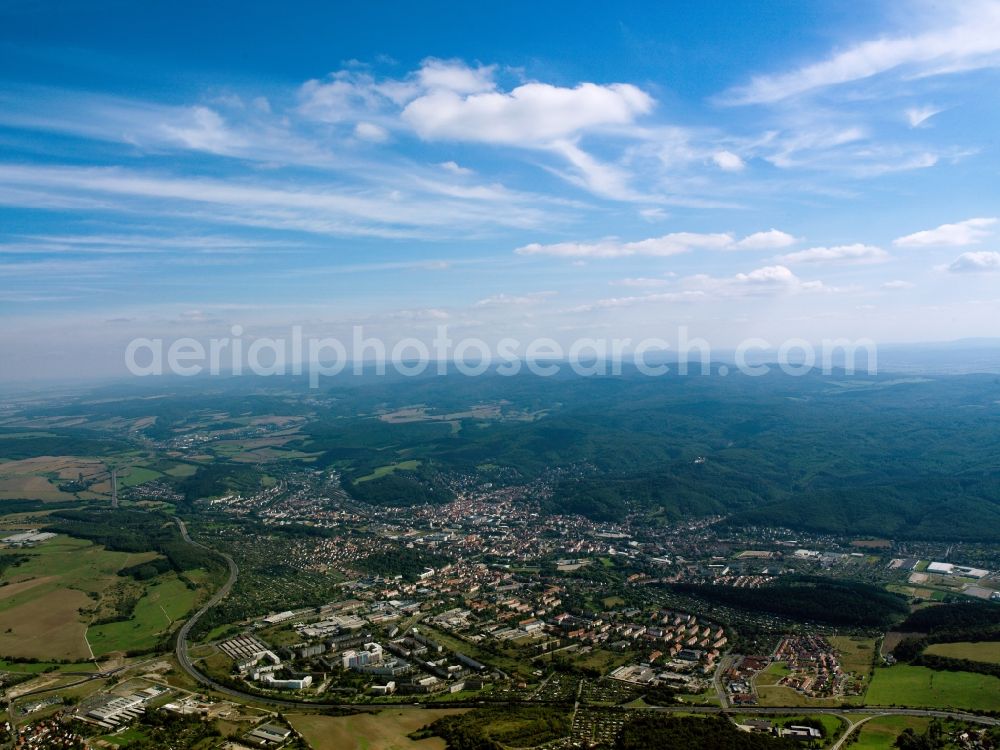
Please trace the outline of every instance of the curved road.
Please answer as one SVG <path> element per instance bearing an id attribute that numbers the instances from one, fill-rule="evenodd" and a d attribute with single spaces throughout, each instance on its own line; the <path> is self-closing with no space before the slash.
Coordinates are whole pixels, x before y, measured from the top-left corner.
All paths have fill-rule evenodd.
<path id="1" fill-rule="evenodd" d="M 238 578 L 239 570 L 231 556 L 195 541 L 190 537 L 185 524 L 180 518 L 174 518 L 184 541 L 218 555 L 226 561 L 229 571 L 228 579 L 197 612 L 188 619 L 178 631 L 175 652 L 178 663 L 185 672 L 197 682 L 219 693 L 242 700 L 285 707 L 299 708 L 308 707 L 323 709 L 338 708 L 348 708 L 357 711 L 365 711 L 366 707 L 353 704 L 331 703 L 323 703 L 272 698 L 238 690 L 220 683 L 200 671 L 193 663 L 189 655 L 187 639 L 190 631 L 205 613 L 227 596 Z"/>
<path id="2" fill-rule="evenodd" d="M 272 698 L 238 690 L 219 683 L 197 669 L 189 657 L 187 639 L 190 630 L 206 612 L 227 596 L 238 578 L 239 569 L 232 557 L 191 539 L 184 522 L 175 516 L 175 521 L 185 542 L 218 555 L 226 561 L 229 571 L 229 577 L 223 586 L 193 615 L 182 626 L 177 633 L 176 656 L 180 665 L 195 681 L 220 693 L 243 700 L 292 708 L 345 709 L 361 712 L 382 709 L 382 704 L 325 703 Z M 888 708 L 858 706 L 849 709 L 837 708 L 809 708 L 809 713 L 839 715 L 846 713 L 870 713 L 878 715 L 903 715 L 947 718 L 1000 727 L 1000 719 L 961 712 L 928 709 Z M 743 714 L 779 715 L 803 711 L 803 707 L 740 707 L 736 709 L 727 709 L 722 707 L 677 705 L 648 707 L 653 710 L 666 713 L 678 712 L 687 713 L 723 713 L 730 710 Z M 865 720 L 853 723 L 848 720 L 850 728 L 836 747 L 840 747 L 849 733 L 862 724 Z M 424 703 L 415 702 L 411 704 L 396 703 L 383 705 L 394 707 L 409 705 L 416 707 L 426 707 Z M 538 701 L 510 701 L 510 704 L 538 705 Z M 470 701 L 471 706 L 482 702 Z"/>

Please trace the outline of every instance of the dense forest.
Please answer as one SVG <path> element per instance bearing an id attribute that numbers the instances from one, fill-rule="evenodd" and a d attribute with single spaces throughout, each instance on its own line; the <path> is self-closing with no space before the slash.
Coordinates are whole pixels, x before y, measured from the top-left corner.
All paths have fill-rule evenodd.
<path id="1" fill-rule="evenodd" d="M 372 554 L 358 561 L 355 566 L 363 571 L 388 577 L 402 576 L 407 581 L 415 581 L 424 570 L 429 567 L 436 568 L 450 563 L 450 558 L 421 550 L 394 546 Z"/>
<path id="2" fill-rule="evenodd" d="M 795 740 L 779 738 L 766 734 L 755 734 L 739 730 L 728 718 L 722 717 L 705 718 L 697 717 L 670 718 L 658 716 L 642 716 L 625 725 L 614 745 L 615 750 L 690 750 L 697 748 L 716 750 L 790 750 L 804 746 Z"/>
<path id="3" fill-rule="evenodd" d="M 786 576 L 770 585 L 757 588 L 750 588 L 689 584 L 675 584 L 671 588 L 681 593 L 715 603 L 746 610 L 767 613 L 801 621 L 811 621 L 851 627 L 888 627 L 900 621 L 908 611 L 906 600 L 902 597 L 865 583 L 804 576 Z"/>

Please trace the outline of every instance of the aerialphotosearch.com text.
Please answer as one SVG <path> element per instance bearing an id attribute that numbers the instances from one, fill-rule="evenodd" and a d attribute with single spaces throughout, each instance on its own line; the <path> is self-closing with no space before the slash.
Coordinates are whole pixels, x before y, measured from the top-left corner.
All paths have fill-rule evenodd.
<path id="1" fill-rule="evenodd" d="M 673 341 L 653 336 L 637 340 L 629 338 L 578 338 L 566 344 L 544 336 L 524 341 L 506 336 L 492 343 L 477 337 L 451 338 L 447 326 L 439 326 L 430 341 L 410 336 L 389 342 L 382 338 L 366 336 L 363 326 L 354 326 L 349 341 L 334 337 L 304 336 L 301 326 L 292 326 L 287 337 L 244 337 L 243 326 L 233 325 L 228 336 L 203 339 L 188 337 L 172 339 L 138 337 L 130 341 L 124 353 L 127 370 L 135 376 L 166 375 L 190 376 L 252 373 L 259 376 L 308 374 L 311 387 L 318 387 L 322 379 L 344 373 L 385 375 L 389 370 L 401 376 L 456 373 L 474 377 L 491 372 L 506 377 L 528 372 L 538 376 L 554 376 L 567 368 L 581 376 L 619 375 L 628 367 L 644 375 L 730 374 L 732 366 L 745 376 L 764 376 L 776 367 L 790 376 L 799 376 L 818 371 L 828 375 L 834 372 L 875 374 L 877 370 L 877 345 L 870 339 L 827 338 L 817 344 L 796 337 L 775 343 L 758 337 L 746 339 L 713 360 L 713 348 L 705 338 L 692 337 L 686 327 L 679 327 Z"/>

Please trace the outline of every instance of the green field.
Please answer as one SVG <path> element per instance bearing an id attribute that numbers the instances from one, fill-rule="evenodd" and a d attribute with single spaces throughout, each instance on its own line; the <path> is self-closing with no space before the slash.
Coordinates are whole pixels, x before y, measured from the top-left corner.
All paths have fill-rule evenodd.
<path id="1" fill-rule="evenodd" d="M 87 637 L 96 656 L 116 651 L 148 648 L 156 645 L 162 637 L 178 619 L 182 618 L 192 609 L 196 594 L 176 577 L 168 577 L 150 586 L 136 605 L 133 617 L 129 620 L 99 625 L 88 629 Z"/>
<path id="2" fill-rule="evenodd" d="M 442 717 L 462 713 L 462 710 L 446 709 L 390 709 L 374 714 L 363 714 L 342 717 L 315 715 L 291 714 L 287 717 L 292 726 L 304 736 L 311 746 L 317 750 L 406 750 L 443 750 L 446 742 L 436 737 L 415 741 L 409 739 L 408 735 Z"/>
<path id="3" fill-rule="evenodd" d="M 943 657 L 981 662 L 992 664 L 1000 664 L 1000 642 L 996 641 L 985 642 L 964 642 L 933 644 L 926 649 L 926 653 Z"/>
<path id="4" fill-rule="evenodd" d="M 882 716 L 873 718 L 861 726 L 857 742 L 849 746 L 853 750 L 892 750 L 895 746 L 895 739 L 906 729 L 912 729 L 919 734 L 925 731 L 930 722 L 929 718 L 906 716 Z"/>
<path id="5" fill-rule="evenodd" d="M 866 697 L 866 704 L 888 706 L 894 705 L 933 708 L 951 708 L 973 710 L 1000 710 L 1000 678 L 974 673 L 937 671 L 927 668 L 908 665 L 897 665 L 892 667 L 876 669 Z"/>
<path id="6" fill-rule="evenodd" d="M 162 473 L 143 467 L 134 466 L 129 468 L 124 476 L 119 475 L 119 484 L 125 487 L 129 487 L 144 483 L 161 477 Z"/>

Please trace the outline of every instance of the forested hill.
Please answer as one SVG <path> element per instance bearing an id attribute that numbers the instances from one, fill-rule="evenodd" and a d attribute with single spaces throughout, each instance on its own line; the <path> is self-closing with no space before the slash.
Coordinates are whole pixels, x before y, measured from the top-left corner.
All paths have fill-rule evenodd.
<path id="1" fill-rule="evenodd" d="M 270 451 L 283 468 L 336 469 L 346 490 L 362 503 L 382 505 L 448 502 L 456 479 L 473 475 L 500 483 L 521 483 L 545 476 L 553 488 L 542 509 L 552 513 L 579 513 L 598 520 L 616 520 L 630 513 L 648 517 L 652 524 L 708 514 L 727 515 L 731 524 L 781 525 L 808 531 L 907 538 L 992 539 L 1000 521 L 1000 379 L 993 375 L 919 377 L 822 375 L 791 377 L 776 370 L 764 377 L 701 375 L 650 377 L 631 372 L 615 377 L 460 376 L 368 377 L 334 380 L 315 391 L 302 380 L 271 378 L 218 379 L 120 388 L 95 391 L 68 403 L 33 405 L 23 416 L 38 423 L 72 419 L 74 427 L 47 433 L 20 433 L 17 455 L 75 452 L 67 440 L 94 455 L 118 449 L 127 436 L 106 428 L 113 421 L 142 424 L 132 435 L 148 441 L 174 441 L 178 436 L 237 433 L 264 419 L 292 425 Z M 246 494 L 259 490 L 266 470 L 250 456 L 235 456 L 208 444 L 211 461 L 192 462 L 190 472 L 164 475 L 187 503 L 231 492 Z"/>

